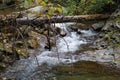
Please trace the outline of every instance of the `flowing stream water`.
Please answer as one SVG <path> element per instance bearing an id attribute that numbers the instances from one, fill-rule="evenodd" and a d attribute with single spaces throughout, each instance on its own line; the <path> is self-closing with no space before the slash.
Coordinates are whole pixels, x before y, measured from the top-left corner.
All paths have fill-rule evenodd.
<path id="1" fill-rule="evenodd" d="M 96 33 L 94 31 L 90 30 L 78 30 L 81 31 L 82 35 L 77 34 L 77 32 L 73 31 L 69 31 L 69 26 L 75 24 L 75 23 L 70 22 L 72 23 L 57 23 L 54 25 L 62 29 L 66 32 L 67 32 L 67 35 L 64 37 L 59 37 L 57 40 L 57 50 L 54 48 L 50 51 L 45 50 L 41 52 L 41 50 L 36 57 L 31 57 L 27 59 L 22 59 L 14 63 L 14 65 L 9 67 L 6 71 L 4 75 L 10 77 L 14 77 L 18 79 L 25 80 L 30 80 L 31 77 L 38 73 L 42 73 L 40 72 L 45 71 L 40 67 L 45 64 L 47 65 L 47 67 L 51 68 L 51 66 L 59 65 L 60 64 L 64 64 L 73 63 L 77 61 L 79 61 L 79 59 L 75 59 L 74 54 L 76 50 L 79 50 L 81 44 L 86 44 L 91 42 L 92 41 L 88 40 L 85 38 L 83 37 L 90 37 L 96 35 Z M 39 69 L 40 68 L 42 69 Z"/>

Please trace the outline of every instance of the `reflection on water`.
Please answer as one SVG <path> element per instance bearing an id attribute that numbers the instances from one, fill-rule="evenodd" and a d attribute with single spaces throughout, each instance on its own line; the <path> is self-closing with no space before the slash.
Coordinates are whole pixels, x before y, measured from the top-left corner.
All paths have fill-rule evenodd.
<path id="1" fill-rule="evenodd" d="M 57 75 L 57 80 L 120 80 L 120 69 L 117 69 L 103 65 L 99 64 L 95 62 L 87 61 L 80 61 L 75 63 L 71 66 L 58 66 L 55 68 L 53 68 L 57 71 L 55 72 Z"/>
<path id="2" fill-rule="evenodd" d="M 105 75 L 107 76 L 103 75 L 94 74 L 86 73 L 88 74 L 75 75 L 70 76 L 72 75 L 60 75 L 58 76 L 58 80 L 120 80 L 120 77 L 118 76 L 111 76 Z"/>

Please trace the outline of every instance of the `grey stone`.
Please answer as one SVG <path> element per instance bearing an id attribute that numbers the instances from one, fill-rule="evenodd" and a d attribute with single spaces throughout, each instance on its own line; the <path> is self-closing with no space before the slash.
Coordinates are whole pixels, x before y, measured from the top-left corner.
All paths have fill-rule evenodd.
<path id="1" fill-rule="evenodd" d="M 63 30 L 61 30 L 60 35 L 61 36 L 63 37 L 67 35 L 67 33 Z"/>
<path id="2" fill-rule="evenodd" d="M 103 28 L 104 24 L 104 22 L 98 22 L 100 23 L 96 23 L 92 25 L 93 30 L 98 31 L 99 31 Z"/>

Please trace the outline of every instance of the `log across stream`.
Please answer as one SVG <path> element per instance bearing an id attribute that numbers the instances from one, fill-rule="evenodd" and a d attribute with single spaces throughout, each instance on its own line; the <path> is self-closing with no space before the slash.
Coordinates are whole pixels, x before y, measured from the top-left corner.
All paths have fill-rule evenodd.
<path id="1" fill-rule="evenodd" d="M 10 15 L 7 15 L 3 16 L 5 15 L 0 15 L 1 20 L 2 22 L 2 18 L 3 19 L 6 17 L 7 18 L 6 21 L 7 22 L 9 22 L 6 24 L 11 25 L 11 22 L 15 22 L 12 24 L 17 25 L 17 24 L 24 25 L 36 24 L 45 23 L 55 23 L 70 22 L 79 22 L 83 23 L 96 21 L 100 21 L 108 19 L 110 16 L 109 14 L 97 14 L 87 15 L 83 15 L 69 16 L 58 16 L 54 17 L 54 16 L 50 18 L 51 19 L 41 17 L 35 18 L 26 18 L 28 17 L 24 18 L 15 18 L 15 16 L 11 14 L 12 15 L 8 14 Z M 5 24 L 1 22 L 0 26 L 1 25 Z M 7 20 L 8 18 L 8 21 Z"/>

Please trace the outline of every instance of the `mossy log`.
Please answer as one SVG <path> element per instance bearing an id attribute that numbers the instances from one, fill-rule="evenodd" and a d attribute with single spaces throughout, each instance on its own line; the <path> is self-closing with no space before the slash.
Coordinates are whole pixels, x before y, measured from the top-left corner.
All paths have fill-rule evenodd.
<path id="1" fill-rule="evenodd" d="M 83 22 L 90 21 L 94 21 L 99 20 L 97 21 L 102 20 L 104 20 L 109 18 L 109 15 L 107 14 L 94 14 L 92 15 L 84 15 L 70 16 L 65 16 L 53 17 L 49 18 L 51 19 L 46 18 L 42 18 L 32 19 L 24 18 L 20 18 L 16 19 L 17 22 L 21 24 L 28 24 L 28 22 L 37 23 L 35 22 L 39 23 L 44 22 L 42 23 L 47 22 L 55 23 L 68 22 L 73 22 L 78 21 Z"/>

